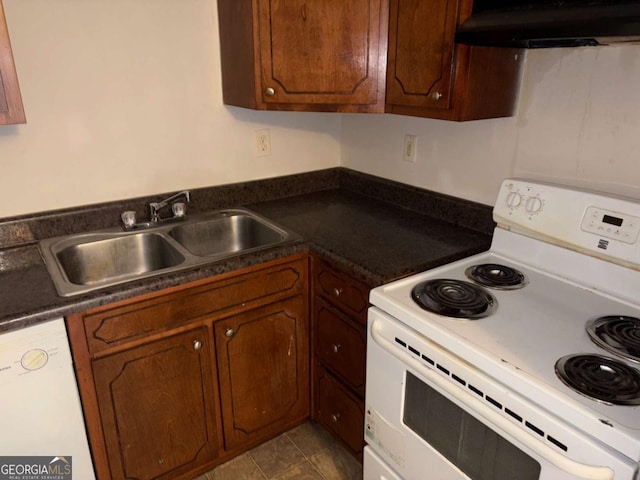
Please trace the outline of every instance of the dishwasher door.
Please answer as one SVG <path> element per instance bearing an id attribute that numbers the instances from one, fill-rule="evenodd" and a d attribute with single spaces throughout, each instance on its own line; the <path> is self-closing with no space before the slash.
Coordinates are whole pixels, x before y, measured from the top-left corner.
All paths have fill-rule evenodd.
<path id="1" fill-rule="evenodd" d="M 14 457 L 50 457 L 40 460 L 50 466 L 62 462 L 57 468 L 68 471 L 71 466 L 71 476 L 63 476 L 75 480 L 94 480 L 95 476 L 91 459 L 80 401 L 65 326 L 62 318 L 0 334 L 0 425 L 0 469 L 7 469 L 9 464 L 22 468 L 19 463 L 28 459 Z"/>

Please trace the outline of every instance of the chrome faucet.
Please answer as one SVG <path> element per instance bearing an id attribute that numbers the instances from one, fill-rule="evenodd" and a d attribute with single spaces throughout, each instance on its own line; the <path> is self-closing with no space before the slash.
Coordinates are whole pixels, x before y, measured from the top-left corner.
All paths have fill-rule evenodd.
<path id="1" fill-rule="evenodd" d="M 186 209 L 184 203 L 175 202 L 182 197 L 184 197 L 185 201 L 189 203 L 191 196 L 191 191 L 185 190 L 159 202 L 154 202 L 149 204 L 150 214 L 150 222 L 159 222 L 161 219 L 159 213 L 160 210 L 165 207 L 172 204 L 172 208 L 174 217 L 180 217 L 184 216 Z"/>

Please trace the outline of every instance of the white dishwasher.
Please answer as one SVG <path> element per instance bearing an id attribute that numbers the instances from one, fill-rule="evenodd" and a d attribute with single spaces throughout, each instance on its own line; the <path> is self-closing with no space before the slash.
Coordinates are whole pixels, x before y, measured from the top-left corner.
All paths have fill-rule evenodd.
<path id="1" fill-rule="evenodd" d="M 61 461 L 65 463 L 67 469 L 71 466 L 72 480 L 91 480 L 95 479 L 67 335 L 63 319 L 57 319 L 29 327 L 0 334 L 0 468 L 8 468 L 9 461 L 16 468 L 21 469 L 20 460 L 11 457 L 51 457 L 51 464 Z"/>

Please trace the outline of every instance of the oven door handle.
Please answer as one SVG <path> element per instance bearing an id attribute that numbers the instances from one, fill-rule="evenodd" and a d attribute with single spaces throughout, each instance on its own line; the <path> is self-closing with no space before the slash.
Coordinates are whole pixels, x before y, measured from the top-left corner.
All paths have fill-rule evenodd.
<path id="1" fill-rule="evenodd" d="M 380 322 L 373 320 L 371 327 L 371 336 L 377 344 L 405 364 L 410 364 L 415 370 L 435 384 L 441 389 L 464 404 L 472 411 L 477 412 L 491 423 L 520 442 L 545 460 L 562 470 L 578 478 L 586 480 L 613 480 L 614 472 L 609 467 L 586 465 L 575 461 L 556 452 L 548 446 L 532 438 L 515 425 L 473 398 L 470 393 L 459 389 L 440 377 L 438 374 L 407 354 L 402 353 L 396 346 L 380 334 L 379 330 L 383 328 Z M 443 355 L 448 356 L 449 354 L 436 344 L 423 337 L 422 340 Z M 479 372 L 475 372 L 479 375 L 489 379 Z"/>

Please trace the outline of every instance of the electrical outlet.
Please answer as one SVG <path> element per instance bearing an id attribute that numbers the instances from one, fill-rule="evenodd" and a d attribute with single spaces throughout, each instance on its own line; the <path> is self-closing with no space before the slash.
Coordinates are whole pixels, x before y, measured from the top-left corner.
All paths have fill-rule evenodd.
<path id="1" fill-rule="evenodd" d="M 416 135 L 406 134 L 404 139 L 403 156 L 403 160 L 408 162 L 415 163 L 417 155 L 417 139 Z"/>
<path id="2" fill-rule="evenodd" d="M 256 156 L 266 156 L 271 155 L 271 148 L 270 133 L 269 129 L 256 130 L 255 132 L 256 152 Z"/>

